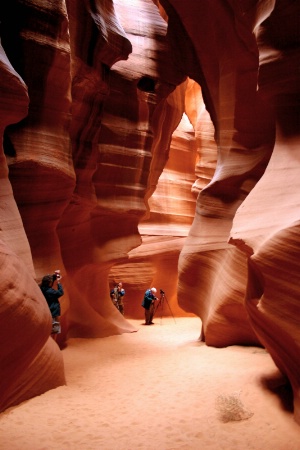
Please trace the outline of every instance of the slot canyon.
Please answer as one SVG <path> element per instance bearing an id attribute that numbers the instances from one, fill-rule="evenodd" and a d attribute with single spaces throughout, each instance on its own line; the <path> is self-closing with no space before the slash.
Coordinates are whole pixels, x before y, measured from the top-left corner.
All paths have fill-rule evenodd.
<path id="1" fill-rule="evenodd" d="M 291 0 L 54 0 L 2 0 L 0 7 L 0 132 L 2 139 L 1 163 L 0 256 L 0 337 L 0 412 L 66 383 L 62 353 L 70 338 L 101 338 L 137 332 L 133 320 L 143 320 L 142 300 L 145 290 L 153 286 L 165 290 L 174 317 L 200 317 L 199 337 L 206 346 L 220 349 L 234 345 L 263 347 L 292 387 L 295 422 L 300 425 L 300 198 L 300 158 L 297 154 L 300 138 L 300 2 Z M 55 343 L 51 335 L 51 316 L 39 285 L 44 275 L 61 269 L 64 294 L 61 300 L 61 331 Z M 126 290 L 126 314 L 122 317 L 111 302 L 110 289 L 121 280 Z"/>

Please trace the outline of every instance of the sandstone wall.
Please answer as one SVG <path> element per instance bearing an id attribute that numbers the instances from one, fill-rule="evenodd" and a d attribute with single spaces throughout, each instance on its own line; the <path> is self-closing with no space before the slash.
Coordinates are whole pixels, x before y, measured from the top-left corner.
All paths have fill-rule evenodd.
<path id="1" fill-rule="evenodd" d="M 204 99 L 215 129 L 215 137 L 218 148 L 217 166 L 211 181 L 199 194 L 194 222 L 180 256 L 178 296 L 179 305 L 203 318 L 202 338 L 209 345 L 223 346 L 238 343 L 262 343 L 269 351 L 278 366 L 291 382 L 294 394 L 295 418 L 299 423 L 299 293 L 299 252 L 298 248 L 299 212 L 297 197 L 298 171 L 296 149 L 299 144 L 299 48 L 299 3 L 284 1 L 238 3 L 233 1 L 221 2 L 181 2 L 177 0 L 161 0 L 169 19 L 169 35 L 178 63 L 187 68 L 187 74 L 201 84 Z M 178 32 L 185 36 L 178 47 Z M 194 295 L 189 295 L 191 285 Z"/>
<path id="2" fill-rule="evenodd" d="M 65 294 L 62 299 L 62 332 L 56 340 L 62 348 L 68 337 L 97 337 L 135 331 L 132 325 L 115 310 L 109 298 L 109 272 L 114 263 L 127 261 L 129 251 L 142 243 L 137 224 L 149 209 L 147 202 L 154 190 L 167 159 L 171 137 L 182 116 L 185 94 L 177 93 L 177 100 L 168 101 L 168 97 L 186 77 L 173 64 L 166 38 L 167 24 L 152 1 L 101 1 L 93 2 L 70 1 L 46 2 L 37 0 L 1 2 L 1 15 L 1 133 L 4 137 L 1 162 L 2 203 L 1 230 L 3 242 L 3 259 L 6 263 L 6 248 L 17 257 L 19 274 L 25 273 L 19 281 L 21 295 L 15 287 L 9 300 L 22 305 L 29 291 L 33 301 L 26 303 L 28 327 L 36 332 L 39 348 L 33 347 L 23 362 L 17 359 L 7 366 L 5 349 L 3 356 L 5 376 L 15 375 L 15 385 L 23 384 L 18 394 L 14 394 L 14 385 L 2 387 L 6 392 L 1 409 L 52 387 L 54 383 L 42 375 L 48 368 L 58 384 L 65 382 L 60 350 L 50 337 L 51 320 L 47 306 L 37 286 L 43 275 L 60 267 Z M 16 328 L 21 325 L 21 316 L 8 315 L 6 304 L 8 300 L 2 293 L 1 321 L 8 320 L 9 326 L 6 341 L 15 342 Z M 14 271 L 4 270 L 3 262 L 1 275 L 5 282 L 13 283 Z M 47 362 L 41 357 L 47 350 L 52 353 Z M 30 371 L 36 372 L 31 384 L 27 382 Z M 44 314 L 35 314 L 36 302 Z M 61 364 L 52 364 L 55 359 L 61 360 Z"/>

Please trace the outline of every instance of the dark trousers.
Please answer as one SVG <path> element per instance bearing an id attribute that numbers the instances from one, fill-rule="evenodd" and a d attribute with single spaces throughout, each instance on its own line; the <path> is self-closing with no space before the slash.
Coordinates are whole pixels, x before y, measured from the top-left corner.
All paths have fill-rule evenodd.
<path id="1" fill-rule="evenodd" d="M 118 308 L 121 314 L 124 315 L 124 305 L 122 301 L 118 301 Z"/>
<path id="2" fill-rule="evenodd" d="M 146 308 L 145 311 L 145 324 L 149 325 L 150 324 L 152 323 L 154 312 L 154 303 L 151 303 L 151 304 L 148 310 Z"/>

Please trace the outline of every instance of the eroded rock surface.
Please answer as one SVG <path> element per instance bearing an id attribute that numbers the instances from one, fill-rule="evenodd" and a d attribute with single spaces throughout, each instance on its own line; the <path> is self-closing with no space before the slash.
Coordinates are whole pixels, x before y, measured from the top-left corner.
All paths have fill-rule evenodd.
<path id="1" fill-rule="evenodd" d="M 299 423 L 299 343 L 299 308 L 298 279 L 299 265 L 296 261 L 299 219 L 298 202 L 294 194 L 297 190 L 299 167 L 295 160 L 299 134 L 299 75 L 296 68 L 299 64 L 299 4 L 295 2 L 277 1 L 262 4 L 254 1 L 237 7 L 236 2 L 182 3 L 178 0 L 162 1 L 169 18 L 169 31 L 178 60 L 187 65 L 189 75 L 201 84 L 206 105 L 214 125 L 218 154 L 216 170 L 210 183 L 200 192 L 194 221 L 180 257 L 178 300 L 181 306 L 199 315 L 203 321 L 202 337 L 208 344 L 220 346 L 238 343 L 262 343 L 270 352 L 278 366 L 291 382 L 294 394 L 295 416 Z M 184 27 L 184 59 L 175 42 L 175 36 Z M 194 292 L 191 298 L 189 288 L 192 284 Z"/>
<path id="2" fill-rule="evenodd" d="M 166 38 L 167 26 L 152 1 L 136 1 L 129 4 L 123 1 L 73 2 L 48 3 L 37 0 L 24 3 L 20 1 L 3 2 L 1 8 L 1 41 L 7 57 L 3 51 L 3 71 L 5 76 L 1 79 L 3 119 L 0 125 L 6 136 L 4 147 L 7 160 L 2 155 L 3 190 L 6 194 L 3 204 L 2 230 L 6 225 L 5 241 L 31 270 L 33 287 L 40 281 L 43 275 L 60 267 L 65 294 L 62 298 L 62 332 L 56 341 L 62 346 L 68 337 L 98 337 L 135 331 L 131 324 L 117 312 L 110 301 L 108 275 L 111 268 L 116 262 L 127 260 L 129 251 L 139 245 L 141 240 L 137 225 L 147 210 L 147 200 L 154 190 L 167 158 L 171 136 L 182 115 L 183 95 L 180 103 L 167 101 L 168 97 L 185 78 L 183 72 L 178 72 L 173 64 Z M 58 382 L 63 382 L 63 368 L 56 366 Z M 40 390 L 53 387 L 52 383 L 40 380 Z M 15 370 L 24 375 L 24 367 L 15 360 Z M 18 401 L 28 396 L 25 389 Z M 60 350 L 52 345 L 53 355 Z M 8 222 L 8 210 L 11 216 Z"/>

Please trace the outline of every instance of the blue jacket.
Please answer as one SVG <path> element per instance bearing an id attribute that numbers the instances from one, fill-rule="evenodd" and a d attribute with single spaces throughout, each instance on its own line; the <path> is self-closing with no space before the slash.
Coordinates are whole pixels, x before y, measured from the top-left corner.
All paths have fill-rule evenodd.
<path id="1" fill-rule="evenodd" d="M 143 307 L 148 311 L 154 299 L 156 299 L 156 298 L 152 292 L 151 289 L 147 289 L 145 293 L 142 304 L 140 305 Z"/>
<path id="2" fill-rule="evenodd" d="M 122 288 L 119 292 L 117 287 L 114 288 L 114 289 L 110 291 L 110 296 L 112 300 L 118 300 L 123 296 L 125 295 L 125 290 Z"/>
<path id="3" fill-rule="evenodd" d="M 42 285 L 41 290 L 43 293 L 49 307 L 52 317 L 57 317 L 61 315 L 61 313 L 59 299 L 64 293 L 62 285 L 58 282 L 58 289 L 56 290 L 49 286 L 43 286 Z"/>

